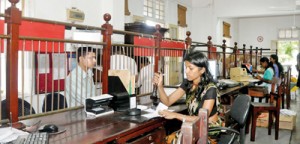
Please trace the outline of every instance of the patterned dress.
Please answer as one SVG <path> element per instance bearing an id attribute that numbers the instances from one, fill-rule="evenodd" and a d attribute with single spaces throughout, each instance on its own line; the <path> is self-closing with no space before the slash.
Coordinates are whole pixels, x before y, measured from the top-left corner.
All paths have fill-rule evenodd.
<path id="1" fill-rule="evenodd" d="M 197 87 L 193 90 L 191 90 L 187 80 L 184 80 L 180 87 L 184 90 L 186 91 L 186 104 L 188 108 L 188 112 L 190 116 L 197 116 L 198 114 L 199 109 L 202 108 L 203 104 L 205 100 L 214 99 L 215 99 L 215 103 L 211 112 L 210 115 L 211 116 L 215 115 L 218 111 L 220 106 L 219 104 L 219 100 L 218 100 L 220 96 L 218 92 L 217 88 L 213 83 L 209 83 L 208 85 L 202 87 L 200 86 Z M 179 130 L 175 132 L 166 137 L 166 139 L 167 143 L 175 144 L 181 142 L 180 138 L 182 137 L 180 130 Z M 221 126 L 222 122 L 220 118 L 219 118 L 217 122 L 213 123 L 209 123 L 209 127 L 216 127 Z M 210 132 L 209 135 L 216 135 L 219 133 L 217 132 Z"/>

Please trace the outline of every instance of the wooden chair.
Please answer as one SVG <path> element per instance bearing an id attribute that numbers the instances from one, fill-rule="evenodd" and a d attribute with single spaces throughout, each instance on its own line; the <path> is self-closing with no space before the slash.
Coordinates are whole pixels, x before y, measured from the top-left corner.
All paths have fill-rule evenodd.
<path id="1" fill-rule="evenodd" d="M 291 67 L 289 67 L 287 72 L 286 83 L 286 87 L 285 91 L 286 95 L 286 101 L 287 109 L 291 108 L 290 107 L 290 103 L 291 97 L 290 92 L 291 78 Z"/>
<path id="2" fill-rule="evenodd" d="M 208 111 L 205 109 L 200 109 L 198 114 L 199 118 L 192 122 L 183 122 L 181 128 L 182 137 L 181 138 L 181 144 L 207 144 L 208 140 Z"/>
<path id="3" fill-rule="evenodd" d="M 273 113 L 275 117 L 275 140 L 279 139 L 278 138 L 279 128 L 279 120 L 281 101 L 281 96 L 283 92 L 282 90 L 283 84 L 283 82 L 280 82 L 282 83 L 278 86 L 278 90 L 277 93 L 274 93 L 275 89 L 276 83 L 272 83 L 272 89 L 270 95 L 270 99 L 269 103 L 264 103 L 252 102 L 250 107 L 252 114 L 251 118 L 250 115 L 246 126 L 246 133 L 250 132 L 249 131 L 250 120 L 252 120 L 251 129 L 251 141 L 255 141 L 256 124 L 257 118 L 261 112 L 268 111 L 269 113 L 269 118 L 268 123 L 269 121 L 268 128 L 268 134 L 271 135 L 271 129 L 273 122 Z M 276 100 L 276 103 L 274 103 L 274 100 Z"/>
<path id="4" fill-rule="evenodd" d="M 248 90 L 248 94 L 251 98 L 251 101 L 254 102 L 254 98 L 259 98 L 259 102 L 262 102 L 262 99 L 266 99 L 266 102 L 268 102 L 269 97 L 268 88 L 261 86 L 252 86 L 254 87 L 249 87 Z"/>
<path id="5" fill-rule="evenodd" d="M 281 75 L 281 82 L 283 83 L 282 88 L 282 92 L 283 92 L 281 96 L 281 105 L 282 109 L 284 109 L 285 99 L 287 87 L 288 83 L 287 85 L 287 72 L 286 72 L 282 74 Z"/>
<path id="6" fill-rule="evenodd" d="M 289 67 L 287 71 L 286 73 L 285 71 L 285 73 L 281 75 L 281 82 L 283 82 L 282 89 L 282 96 L 281 94 L 282 102 L 282 109 L 283 109 L 286 107 L 284 106 L 286 101 L 286 105 L 289 110 L 290 106 L 290 86 L 291 72 L 291 68 Z"/>

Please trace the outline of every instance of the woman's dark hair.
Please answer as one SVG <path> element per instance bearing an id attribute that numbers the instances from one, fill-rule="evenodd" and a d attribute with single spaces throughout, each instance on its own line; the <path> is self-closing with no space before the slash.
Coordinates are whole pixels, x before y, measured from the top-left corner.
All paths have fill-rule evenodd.
<path id="1" fill-rule="evenodd" d="M 202 75 L 201 80 L 199 84 L 199 86 L 201 89 L 205 87 L 204 86 L 212 82 L 213 82 L 213 78 L 211 72 L 209 71 L 209 67 L 208 58 L 202 53 L 198 51 L 192 51 L 185 56 L 184 61 L 187 61 L 200 68 L 205 68 L 205 72 Z M 193 82 L 189 81 L 188 89 L 192 87 L 192 83 Z"/>
<path id="2" fill-rule="evenodd" d="M 266 69 L 270 67 L 274 70 L 273 64 L 271 63 L 267 57 L 262 57 L 260 60 L 260 62 L 267 62 L 268 64 L 267 68 Z"/>
<path id="3" fill-rule="evenodd" d="M 279 72 L 279 76 L 280 75 L 282 74 L 284 70 L 282 65 L 280 65 L 282 64 L 278 62 L 278 56 L 274 54 L 273 54 L 269 56 L 271 57 L 271 58 L 275 60 L 275 64 L 277 64 Z"/>

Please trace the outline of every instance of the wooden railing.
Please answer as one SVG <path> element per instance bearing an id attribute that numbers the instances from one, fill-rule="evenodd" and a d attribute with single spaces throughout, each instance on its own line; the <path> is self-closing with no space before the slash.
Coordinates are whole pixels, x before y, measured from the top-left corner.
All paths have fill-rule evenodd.
<path id="1" fill-rule="evenodd" d="M 207 53 L 209 58 L 214 59 L 213 54 L 222 54 L 223 60 L 223 77 L 226 77 L 226 55 L 233 55 L 234 61 L 234 66 L 237 66 L 237 56 L 242 54 L 238 53 L 239 48 L 236 42 L 234 47 L 230 47 L 226 46 L 226 42 L 224 39 L 222 45 L 213 44 L 212 37 L 208 36 L 208 42 L 205 43 L 201 42 L 192 41 L 191 32 L 186 33 L 187 36 L 185 40 L 172 39 L 172 41 L 183 43 L 185 44 L 181 49 L 169 47 L 163 47 L 162 43 L 166 41 L 171 41 L 169 38 L 164 38 L 160 32 L 160 26 L 156 24 L 156 31 L 153 35 L 117 30 L 113 29 L 113 27 L 109 22 L 111 18 L 110 14 L 105 14 L 104 17 L 105 23 L 100 27 L 89 26 L 69 23 L 38 19 L 35 18 L 21 17 L 21 12 L 16 6 L 19 0 L 11 1 L 11 7 L 6 10 L 4 14 L 0 15 L 5 17 L 5 22 L 7 25 L 7 34 L 0 37 L 3 39 L 8 39 L 6 46 L 1 42 L 1 47 L 7 46 L 5 48 L 7 52 L 6 77 L 6 88 L 5 92 L 6 96 L 7 104 L 6 110 L 7 116 L 13 123 L 19 121 L 18 112 L 18 103 L 19 91 L 17 86 L 20 81 L 17 76 L 19 71 L 18 66 L 18 51 L 22 50 L 21 44 L 28 42 L 36 41 L 41 42 L 41 41 L 66 45 L 72 43 L 84 45 L 95 45 L 102 46 L 101 51 L 101 70 L 100 78 L 101 84 L 101 93 L 108 93 L 108 71 L 110 68 L 110 58 L 113 47 L 119 45 L 116 43 L 112 43 L 112 35 L 130 35 L 134 36 L 145 37 L 154 41 L 153 45 L 147 46 L 132 44 L 124 45 L 124 47 L 133 49 L 146 47 L 154 51 L 150 57 L 152 58 L 155 72 L 161 71 L 165 71 L 164 66 L 163 56 L 161 56 L 162 52 L 171 52 L 175 51 L 179 53 L 197 48 L 198 47 L 207 47 L 207 50 L 199 50 Z M 85 41 L 80 41 L 61 39 L 56 39 L 33 37 L 29 37 L 20 35 L 20 25 L 23 20 L 37 22 L 60 25 L 101 31 L 102 39 L 99 39 L 99 42 Z M 262 50 L 257 48 L 253 50 L 251 45 L 249 52 L 250 60 L 250 64 L 255 56 L 255 64 L 257 67 L 258 54 L 262 55 Z M 242 62 L 246 62 L 246 50 L 246 45 L 243 45 L 243 54 L 244 58 Z M 220 48 L 213 51 L 212 47 Z M 182 58 L 183 56 L 176 55 L 175 57 Z M 230 49 L 234 52 L 225 52 Z M 142 97 L 150 94 L 141 94 Z M 183 65 L 181 60 L 179 64 Z M 22 81 L 23 85 L 26 82 Z M 255 55 L 252 55 L 254 51 Z M 182 76 L 184 74 L 180 72 Z M 24 114 L 20 116 L 25 116 Z"/>

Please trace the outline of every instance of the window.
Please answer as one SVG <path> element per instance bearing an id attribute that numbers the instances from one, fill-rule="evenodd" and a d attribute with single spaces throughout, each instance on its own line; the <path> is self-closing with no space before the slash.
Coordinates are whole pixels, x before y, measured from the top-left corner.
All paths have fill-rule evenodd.
<path id="1" fill-rule="evenodd" d="M 175 25 L 170 24 L 165 26 L 168 26 L 166 28 L 170 29 L 165 33 L 165 37 L 167 37 L 173 39 L 178 39 L 178 27 Z"/>
<path id="2" fill-rule="evenodd" d="M 182 27 L 187 27 L 186 20 L 186 14 L 187 8 L 181 5 L 178 5 L 178 25 Z"/>
<path id="3" fill-rule="evenodd" d="M 165 8 L 164 1 L 162 0 L 144 0 L 144 14 L 145 16 L 153 18 L 159 20 L 164 20 L 164 12 Z"/>
<path id="4" fill-rule="evenodd" d="M 230 27 L 231 25 L 229 23 L 223 22 L 223 37 L 227 38 L 231 38 L 230 31 Z"/>
<path id="5" fill-rule="evenodd" d="M 285 29 L 280 29 L 278 32 L 278 38 L 281 39 L 287 39 L 292 38 L 290 39 L 298 38 L 300 34 L 300 29 L 296 28 L 289 28 Z"/>

